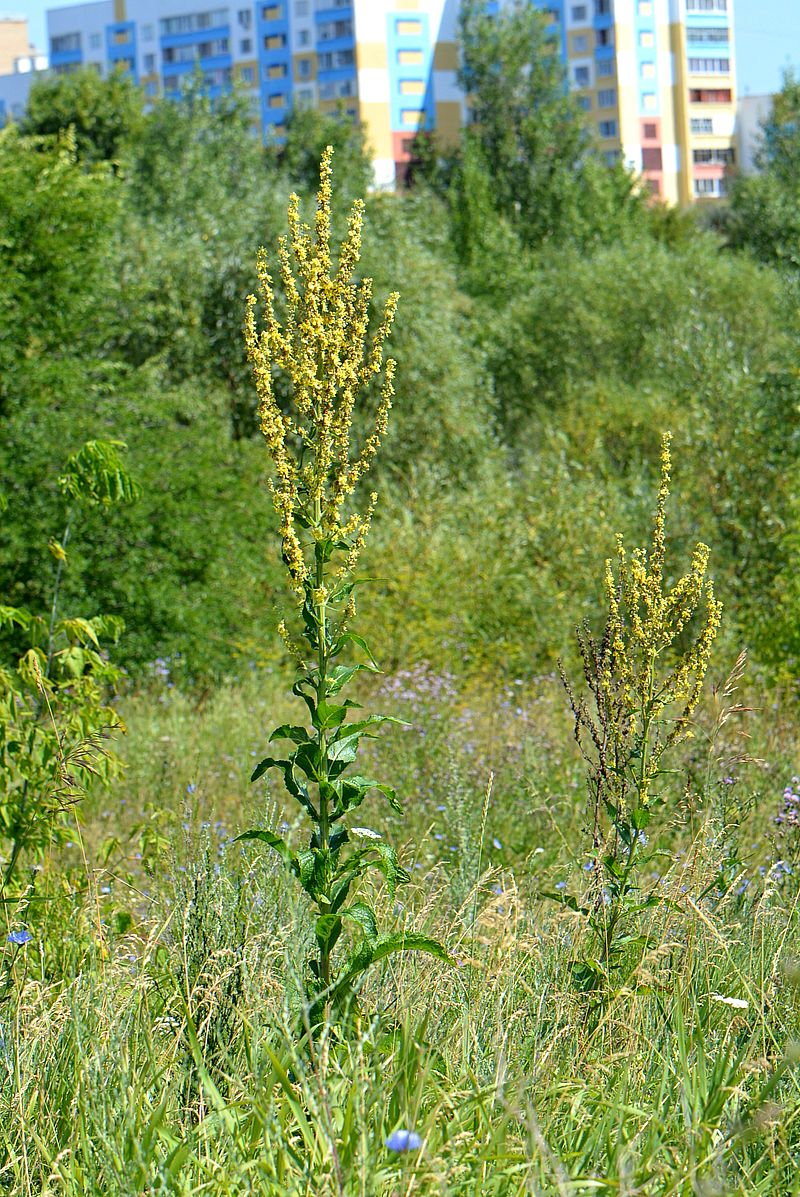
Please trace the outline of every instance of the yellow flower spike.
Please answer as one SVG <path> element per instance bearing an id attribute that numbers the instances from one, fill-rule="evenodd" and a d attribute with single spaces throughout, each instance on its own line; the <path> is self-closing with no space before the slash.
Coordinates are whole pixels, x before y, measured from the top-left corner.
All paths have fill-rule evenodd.
<path id="1" fill-rule="evenodd" d="M 701 542 L 695 546 L 687 572 L 667 591 L 664 585 L 666 549 L 666 520 L 671 471 L 670 436 L 662 438 L 660 477 L 649 552 L 640 547 L 627 554 L 622 538 L 617 536 L 616 560 L 605 561 L 603 581 L 607 613 L 605 632 L 600 640 L 583 631 L 578 638 L 588 696 L 579 698 L 565 679 L 575 722 L 575 734 L 588 767 L 587 783 L 593 852 L 602 843 L 626 880 L 635 876 L 639 841 L 654 815 L 665 770 L 664 755 L 676 745 L 692 736 L 691 721 L 700 699 L 722 610 L 708 576 L 709 548 Z M 607 881 L 612 912 L 603 908 L 603 925 L 624 926 L 626 918 L 634 918 L 626 904 L 628 889 Z M 596 947 L 610 968 L 612 946 L 603 937 Z"/>
<path id="2" fill-rule="evenodd" d="M 332 149 L 328 146 L 322 159 L 313 230 L 301 221 L 299 196 L 291 195 L 287 212 L 288 236 L 278 239 L 279 276 L 285 300 L 285 322 L 282 328 L 275 315 L 274 285 L 265 249 L 257 254 L 257 272 L 261 299 L 262 331 L 257 330 L 255 297 L 247 299 L 244 335 L 259 401 L 259 423 L 273 463 L 273 501 L 278 515 L 283 557 L 294 589 L 303 594 L 317 568 L 313 547 L 326 537 L 338 541 L 344 556 L 338 578 L 353 570 L 366 540 L 375 504 L 372 497 L 364 513 L 344 511 L 377 453 L 386 430 L 393 394 L 394 361 L 383 361 L 384 344 L 391 331 L 399 297 L 394 293 L 388 297 L 375 335 L 369 338 L 369 315 L 372 296 L 372 280 L 352 281 L 360 259 L 365 207 L 360 199 L 354 203 L 335 269 L 331 257 Z M 360 448 L 353 442 L 353 420 L 359 395 L 383 372 L 383 381 L 371 420 Z M 289 377 L 291 404 L 288 412 L 281 410 L 273 387 L 273 374 L 280 369 Z M 320 585 L 313 586 L 312 602 L 321 598 Z"/>

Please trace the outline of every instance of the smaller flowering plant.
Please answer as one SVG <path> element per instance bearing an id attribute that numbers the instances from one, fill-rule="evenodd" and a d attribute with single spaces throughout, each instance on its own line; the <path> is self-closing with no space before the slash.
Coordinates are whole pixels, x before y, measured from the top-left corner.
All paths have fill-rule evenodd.
<path id="1" fill-rule="evenodd" d="M 671 749 L 693 735 L 691 721 L 698 704 L 721 617 L 721 607 L 708 574 L 709 548 L 700 542 L 693 551 L 688 572 L 670 587 L 666 583 L 666 512 L 671 476 L 670 433 L 662 437 L 660 482 L 650 547 L 627 551 L 621 536 L 617 536 L 617 570 L 610 559 L 605 564 L 606 627 L 599 639 L 585 626 L 576 631 L 588 696 L 576 690 L 562 669 L 562 679 L 575 720 L 575 738 L 587 767 L 591 832 L 590 892 L 584 906 L 568 894 L 549 895 L 588 917 L 599 949 L 575 967 L 575 979 L 582 990 L 603 989 L 631 950 L 648 942 L 631 927 L 631 919 L 663 901 L 657 892 L 641 894 L 641 867 L 658 854 L 649 849 L 647 833 L 654 811 L 667 802 L 663 781 L 672 771 L 664 766 Z"/>

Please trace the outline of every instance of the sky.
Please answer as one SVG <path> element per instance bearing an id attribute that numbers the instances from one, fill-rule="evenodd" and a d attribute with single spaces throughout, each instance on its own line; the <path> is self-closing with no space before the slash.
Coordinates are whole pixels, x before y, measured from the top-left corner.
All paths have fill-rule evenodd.
<path id="1" fill-rule="evenodd" d="M 779 89 L 783 69 L 793 63 L 800 68 L 800 0 L 735 0 L 734 12 L 736 27 L 738 88 L 741 94 L 764 94 Z M 0 0 L 0 15 L 26 15 L 29 20 L 32 40 L 37 47 L 45 49 L 45 24 L 44 15 L 46 8 L 67 7 L 76 0 Z M 136 0 L 129 0 L 131 11 L 135 8 Z"/>

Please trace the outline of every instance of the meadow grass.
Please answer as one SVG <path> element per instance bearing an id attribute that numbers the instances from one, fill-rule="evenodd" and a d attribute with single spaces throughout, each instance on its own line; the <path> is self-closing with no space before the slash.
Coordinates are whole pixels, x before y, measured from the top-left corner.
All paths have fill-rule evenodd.
<path id="1" fill-rule="evenodd" d="M 793 1194 L 798 1192 L 797 964 L 797 886 L 778 860 L 772 822 L 794 747 L 780 711 L 751 715 L 746 762 L 731 718 L 701 761 L 699 733 L 682 765 L 695 780 L 664 836 L 664 865 L 651 880 L 669 900 L 646 916 L 650 945 L 617 991 L 593 1014 L 569 981 L 585 932 L 579 917 L 538 896 L 564 882 L 577 893 L 582 882 L 585 803 L 578 760 L 569 749 L 567 705 L 552 680 L 469 692 L 423 666 L 377 682 L 411 726 L 384 735 L 370 750 L 400 782 L 407 813 L 388 829 L 403 834 L 412 880 L 393 904 L 380 886 L 368 891 L 386 925 L 435 934 L 458 961 L 454 969 L 420 957 L 397 957 L 364 981 L 361 1021 L 349 1042 L 323 1036 L 309 1056 L 294 1040 L 304 958 L 312 944 L 306 905 L 273 854 L 230 842 L 256 813 L 277 828 L 292 816 L 264 783 L 250 787 L 247 768 L 263 727 L 290 703 L 275 675 L 254 675 L 198 701 L 161 683 L 121 703 L 129 728 L 126 777 L 113 794 L 86 805 L 82 838 L 42 875 L 35 940 L 15 955 L 15 999 L 3 1008 L 0 1137 L 3 1182 L 18 1194 L 320 1194 L 503 1193 Z M 393 1154 L 384 1143 L 398 1127 L 421 1135 L 420 1150 Z M 698 733 L 720 722 L 710 699 L 698 715 Z M 68 929 L 66 937 L 47 934 L 48 922 Z"/>

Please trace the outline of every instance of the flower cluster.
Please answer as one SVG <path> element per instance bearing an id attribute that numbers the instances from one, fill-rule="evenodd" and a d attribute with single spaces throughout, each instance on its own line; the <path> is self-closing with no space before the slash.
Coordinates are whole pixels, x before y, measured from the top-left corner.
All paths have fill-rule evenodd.
<path id="1" fill-rule="evenodd" d="M 667 590 L 664 584 L 666 505 L 669 497 L 671 469 L 670 433 L 662 438 L 661 473 L 650 552 L 638 547 L 628 556 L 621 536 L 617 537 L 618 579 L 614 575 L 611 559 L 606 562 L 605 587 L 609 607 L 608 644 L 601 680 L 606 696 L 617 698 L 620 716 L 613 731 L 618 739 L 626 740 L 632 735 L 646 735 L 649 729 L 658 725 L 668 708 L 679 706 L 666 735 L 652 743 L 648 767 L 639 779 L 639 801 L 647 805 L 649 783 L 656 776 L 663 751 L 691 735 L 689 723 L 698 702 L 721 617 L 722 605 L 715 597 L 713 583 L 707 576 L 709 548 L 700 542 L 694 550 L 689 571 Z M 656 680 L 655 669 L 660 657 L 672 655 L 676 644 L 693 622 L 702 602 L 704 609 L 696 632 L 688 648 L 670 661 L 669 668 Z"/>
<path id="2" fill-rule="evenodd" d="M 779 827 L 784 836 L 800 829 L 800 780 L 796 775 L 783 790 L 782 805 L 774 820 L 775 824 Z"/>
<path id="3" fill-rule="evenodd" d="M 386 429 L 393 396 L 394 360 L 383 361 L 384 344 L 392 327 L 399 297 L 395 292 L 388 297 L 375 335 L 368 335 L 372 279 L 353 280 L 360 257 L 364 204 L 359 200 L 354 204 L 336 270 L 331 260 L 331 146 L 324 152 L 313 232 L 300 218 L 298 196 L 292 195 L 288 212 L 289 238 L 280 238 L 278 255 L 286 312 L 283 327 L 276 318 L 273 282 L 264 248 L 256 261 L 265 327 L 256 329 L 256 296 L 248 297 L 244 337 L 258 392 L 260 426 L 274 464 L 273 501 L 278 515 L 284 558 L 294 589 L 301 595 L 312 577 L 311 555 L 319 540 L 330 537 L 347 550 L 340 576 L 353 572 L 367 535 L 377 499 L 373 492 L 364 511 L 344 514 L 345 505 L 371 465 Z M 353 419 L 358 394 L 368 388 L 383 370 L 383 379 L 368 433 L 354 450 Z M 277 370 L 289 377 L 292 412 L 283 411 L 273 386 L 273 374 Z"/>

